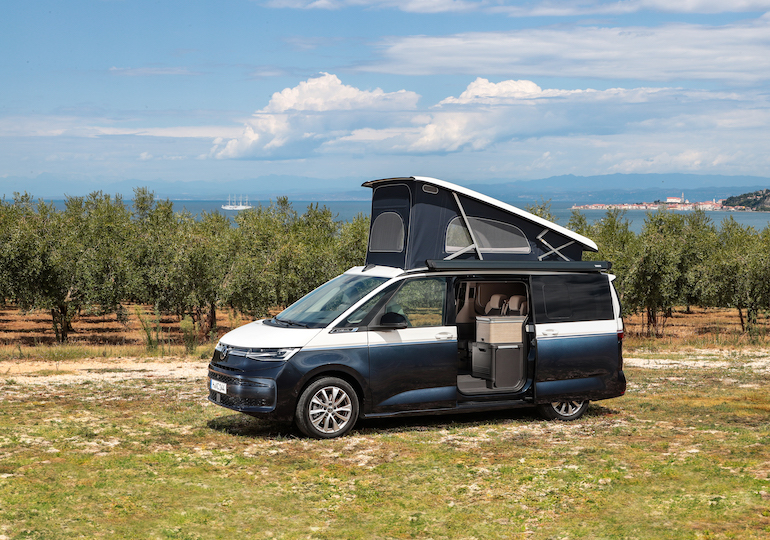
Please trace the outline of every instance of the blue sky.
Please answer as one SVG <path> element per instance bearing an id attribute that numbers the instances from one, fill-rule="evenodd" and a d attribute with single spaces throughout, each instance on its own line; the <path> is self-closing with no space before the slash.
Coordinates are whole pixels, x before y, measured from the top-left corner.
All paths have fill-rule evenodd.
<path id="1" fill-rule="evenodd" d="M 676 3 L 662 0 L 583 1 L 433 0 L 237 0 L 221 2 L 112 0 L 29 1 L 8 3 L 0 20 L 0 185 L 23 192 L 25 180 L 48 174 L 61 179 L 63 192 L 85 184 L 109 191 L 109 183 L 121 181 L 245 181 L 267 175 L 293 175 L 319 179 L 318 186 L 349 187 L 371 178 L 420 174 L 462 183 L 543 178 L 562 174 L 677 173 L 769 176 L 770 166 L 770 0 L 688 0 Z"/>

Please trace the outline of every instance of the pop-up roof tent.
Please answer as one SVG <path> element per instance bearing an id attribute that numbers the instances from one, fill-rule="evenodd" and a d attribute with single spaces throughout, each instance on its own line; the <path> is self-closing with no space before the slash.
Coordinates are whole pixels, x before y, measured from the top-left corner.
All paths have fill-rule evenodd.
<path id="1" fill-rule="evenodd" d="M 389 266 L 406 270 L 436 266 L 437 260 L 454 261 L 514 261 L 518 264 L 535 264 L 545 261 L 581 261 L 583 251 L 597 251 L 596 243 L 585 237 L 530 213 L 476 192 L 448 182 L 425 177 L 383 179 L 366 182 L 362 186 L 373 188 L 371 222 L 366 264 Z"/>

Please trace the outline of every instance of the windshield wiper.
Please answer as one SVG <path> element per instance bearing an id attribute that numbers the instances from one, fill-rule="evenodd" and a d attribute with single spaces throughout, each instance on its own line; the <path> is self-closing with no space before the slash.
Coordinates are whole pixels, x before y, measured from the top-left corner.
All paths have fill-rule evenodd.
<path id="1" fill-rule="evenodd" d="M 308 328 L 308 324 L 301 323 L 294 321 L 282 319 L 277 319 L 279 318 L 275 317 L 274 320 L 289 326 L 295 326 L 297 327 Z"/>

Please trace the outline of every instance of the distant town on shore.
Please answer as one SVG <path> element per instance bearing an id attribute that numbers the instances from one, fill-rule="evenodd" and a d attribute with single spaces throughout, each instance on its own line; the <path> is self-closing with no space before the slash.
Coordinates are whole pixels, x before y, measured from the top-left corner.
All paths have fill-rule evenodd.
<path id="1" fill-rule="evenodd" d="M 730 197 L 723 199 L 715 199 L 711 201 L 691 202 L 685 198 L 684 193 L 679 197 L 667 197 L 665 201 L 659 200 L 652 202 L 630 203 L 598 203 L 582 205 L 573 205 L 571 209 L 586 210 L 605 210 L 610 209 L 633 210 L 656 210 L 662 208 L 670 210 L 691 211 L 695 210 L 716 211 L 752 211 L 766 212 L 770 211 L 770 188 L 758 191 Z"/>

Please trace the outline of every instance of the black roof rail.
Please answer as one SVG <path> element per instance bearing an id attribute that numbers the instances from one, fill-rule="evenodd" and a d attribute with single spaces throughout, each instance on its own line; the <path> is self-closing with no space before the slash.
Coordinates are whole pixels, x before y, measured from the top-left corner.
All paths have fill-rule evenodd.
<path id="1" fill-rule="evenodd" d="M 588 272 L 601 272 L 610 270 L 612 263 L 605 261 L 510 261 L 466 260 L 459 260 L 455 259 L 449 260 L 430 259 L 425 261 L 429 269 L 435 271 L 469 271 L 492 270 L 514 270 L 537 271 Z"/>

